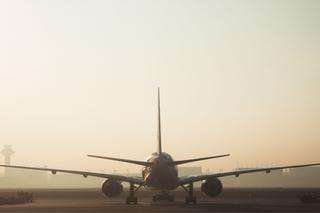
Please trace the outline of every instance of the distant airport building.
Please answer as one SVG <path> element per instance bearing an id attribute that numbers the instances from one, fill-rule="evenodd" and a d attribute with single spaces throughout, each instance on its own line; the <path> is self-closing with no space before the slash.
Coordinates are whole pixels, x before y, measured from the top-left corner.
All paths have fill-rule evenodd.
<path id="1" fill-rule="evenodd" d="M 48 184 L 47 177 L 47 173 L 45 172 L 26 170 L 15 169 L 9 168 L 5 168 L 4 172 L 4 176 L 0 178 L 0 187 L 3 188 L 19 188 L 23 187 L 36 188 L 44 187 Z M 11 165 L 11 156 L 15 153 L 11 146 L 9 145 L 5 145 L 3 151 L 2 149 L 1 153 L 4 157 L 4 164 L 7 165 Z"/>
<path id="2" fill-rule="evenodd" d="M 4 157 L 4 164 L 6 165 L 10 165 L 11 163 L 11 157 L 14 153 L 14 152 L 11 146 L 9 145 L 5 145 L 2 151 L 1 152 L 1 153 Z M 9 169 L 11 168 L 4 168 L 4 175 L 6 176 L 10 176 L 10 172 L 13 171 Z"/>

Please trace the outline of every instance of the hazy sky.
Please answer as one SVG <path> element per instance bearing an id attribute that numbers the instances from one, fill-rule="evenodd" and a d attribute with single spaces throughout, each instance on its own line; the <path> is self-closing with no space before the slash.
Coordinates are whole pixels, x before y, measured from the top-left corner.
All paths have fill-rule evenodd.
<path id="1" fill-rule="evenodd" d="M 189 165 L 200 165 L 211 170 L 230 169 L 239 166 L 264 166 L 320 162 L 320 1 L 305 0 L 225 1 L 176 0 L 142 1 L 121 0 L 107 1 L 60 1 L 30 0 L 26 1 L 0 0 L 0 148 L 6 144 L 11 144 L 16 152 L 12 160 L 12 164 L 98 171 L 136 171 L 141 167 L 110 161 L 86 158 L 86 154 L 93 154 L 144 160 L 147 155 L 156 150 L 156 87 L 161 86 L 163 149 L 177 159 L 182 159 L 230 153 L 232 157 L 194 163 Z"/>

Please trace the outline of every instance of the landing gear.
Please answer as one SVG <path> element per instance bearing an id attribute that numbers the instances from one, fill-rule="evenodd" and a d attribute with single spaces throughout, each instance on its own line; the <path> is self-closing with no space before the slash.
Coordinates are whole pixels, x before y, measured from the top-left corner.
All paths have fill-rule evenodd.
<path id="1" fill-rule="evenodd" d="M 129 195 L 126 199 L 126 204 L 135 204 L 135 206 L 138 202 L 138 201 L 137 197 L 134 196 L 135 192 L 141 187 L 141 185 L 137 187 L 135 187 L 133 183 L 130 183 L 129 194 Z"/>
<path id="2" fill-rule="evenodd" d="M 183 189 L 188 193 L 188 195 L 185 199 L 185 203 L 187 204 L 191 203 L 196 204 L 197 202 L 197 200 L 195 196 L 193 196 L 193 183 L 191 183 L 187 186 L 189 187 L 186 187 L 182 185 Z"/>
<path id="3" fill-rule="evenodd" d="M 161 193 L 157 194 L 152 197 L 153 202 L 162 201 L 160 200 L 165 200 L 171 202 L 175 201 L 174 200 L 174 196 L 169 194 L 167 191 L 161 191 Z"/>

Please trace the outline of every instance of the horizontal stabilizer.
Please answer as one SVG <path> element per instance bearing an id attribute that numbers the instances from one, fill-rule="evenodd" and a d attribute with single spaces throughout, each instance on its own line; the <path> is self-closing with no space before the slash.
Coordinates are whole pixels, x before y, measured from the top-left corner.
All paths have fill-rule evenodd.
<path id="1" fill-rule="evenodd" d="M 174 166 L 183 164 L 192 162 L 205 160 L 209 159 L 218 158 L 230 156 L 230 154 L 223 154 L 225 155 L 221 155 L 206 157 L 193 159 L 183 160 L 170 162 L 169 165 Z"/>
<path id="2" fill-rule="evenodd" d="M 149 162 L 139 161 L 124 159 L 109 157 L 102 156 L 90 155 L 86 155 L 89 157 L 98 158 L 110 160 L 124 162 L 134 164 L 145 166 L 149 166 L 153 164 Z"/>

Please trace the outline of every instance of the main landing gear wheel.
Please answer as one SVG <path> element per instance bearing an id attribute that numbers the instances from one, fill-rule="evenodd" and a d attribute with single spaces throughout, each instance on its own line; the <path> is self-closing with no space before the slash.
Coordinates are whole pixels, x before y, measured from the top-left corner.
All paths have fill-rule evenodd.
<path id="1" fill-rule="evenodd" d="M 188 187 L 186 187 L 182 185 L 182 186 L 184 189 L 188 194 L 189 195 L 185 198 L 185 202 L 187 205 L 191 203 L 196 204 L 197 202 L 197 200 L 195 196 L 193 196 L 193 191 L 194 193 L 193 187 L 193 183 L 190 183 Z"/>
<path id="2" fill-rule="evenodd" d="M 135 187 L 133 183 L 130 183 L 129 195 L 126 199 L 126 204 L 136 204 L 134 205 L 138 204 L 138 198 L 134 196 L 135 192 L 141 187 L 141 185 L 136 188 Z"/>

